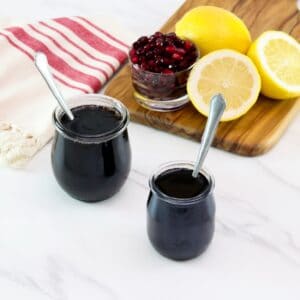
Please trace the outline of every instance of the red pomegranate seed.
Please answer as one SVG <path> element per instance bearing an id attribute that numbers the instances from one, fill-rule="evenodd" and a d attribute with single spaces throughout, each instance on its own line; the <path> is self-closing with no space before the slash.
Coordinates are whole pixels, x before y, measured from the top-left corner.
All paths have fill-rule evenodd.
<path id="1" fill-rule="evenodd" d="M 140 67 L 142 68 L 140 69 L 147 70 L 148 68 L 148 66 L 146 62 L 142 62 Z"/>
<path id="2" fill-rule="evenodd" d="M 180 54 L 176 53 L 175 52 L 172 56 L 173 59 L 176 60 L 181 60 L 182 58 L 182 56 Z"/>
<path id="3" fill-rule="evenodd" d="M 164 64 L 169 65 L 171 65 L 173 62 L 172 58 L 169 58 L 165 57 L 164 60 Z"/>
<path id="4" fill-rule="evenodd" d="M 134 48 L 130 49 L 129 53 L 130 57 L 133 57 L 136 53 L 134 49 L 132 49 Z"/>
<path id="5" fill-rule="evenodd" d="M 176 49 L 174 46 L 167 46 L 165 49 L 166 52 L 171 54 L 175 53 Z"/>
<path id="6" fill-rule="evenodd" d="M 154 61 L 155 60 L 150 60 L 148 63 L 149 66 L 151 67 L 155 67 L 156 65 Z"/>
<path id="7" fill-rule="evenodd" d="M 176 51 L 176 53 L 181 54 L 179 55 L 184 56 L 186 54 L 186 50 L 181 48 L 177 48 Z"/>
<path id="8" fill-rule="evenodd" d="M 157 37 L 161 37 L 164 35 L 160 32 L 155 32 L 154 36 Z"/>
<path id="9" fill-rule="evenodd" d="M 139 45 L 146 45 L 144 44 L 148 43 L 148 37 L 147 36 L 144 36 L 140 37 L 137 41 L 138 44 L 139 42 Z"/>
<path id="10" fill-rule="evenodd" d="M 138 60 L 138 56 L 135 55 L 131 57 L 132 64 L 133 63 L 135 64 L 138 63 L 139 59 Z"/>
<path id="11" fill-rule="evenodd" d="M 191 41 L 186 40 L 184 46 L 185 49 L 188 50 L 194 45 L 190 42 Z"/>

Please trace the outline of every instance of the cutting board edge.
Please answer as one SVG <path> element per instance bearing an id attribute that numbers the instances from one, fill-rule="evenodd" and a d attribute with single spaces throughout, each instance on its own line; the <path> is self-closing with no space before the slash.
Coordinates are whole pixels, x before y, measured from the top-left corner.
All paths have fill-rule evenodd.
<path id="1" fill-rule="evenodd" d="M 288 113 L 293 115 L 291 116 L 286 116 L 285 124 L 283 121 L 269 136 L 268 139 L 261 140 L 258 144 L 254 147 L 250 145 L 244 144 L 242 146 L 237 143 L 228 142 L 219 138 L 215 138 L 212 144 L 212 146 L 218 149 L 235 154 L 246 157 L 254 157 L 263 155 L 270 151 L 278 142 L 282 135 L 285 133 L 289 126 L 290 118 L 294 118 L 297 114 L 298 109 L 294 108 Z M 189 135 L 183 130 L 177 129 L 173 131 L 168 131 L 167 133 L 185 138 L 192 141 L 199 142 L 201 138 Z M 135 117 L 131 117 L 131 121 L 138 124 L 152 128 L 159 131 L 162 131 L 160 125 L 152 124 L 150 126 L 146 119 L 139 119 Z M 297 101 L 300 103 L 300 100 Z"/>

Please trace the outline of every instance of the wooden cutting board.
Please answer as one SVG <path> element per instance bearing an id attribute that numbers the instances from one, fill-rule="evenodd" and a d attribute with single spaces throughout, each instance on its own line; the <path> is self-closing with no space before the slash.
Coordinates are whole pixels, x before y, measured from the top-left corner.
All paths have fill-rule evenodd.
<path id="1" fill-rule="evenodd" d="M 279 101 L 268 99 L 264 96 L 260 96 L 256 104 L 246 115 L 239 119 L 234 121 L 221 123 L 218 129 L 213 145 L 224 150 L 247 156 L 253 156 L 262 154 L 268 151 L 271 147 L 275 145 L 294 116 L 299 110 L 300 104 L 300 100 L 293 100 Z M 300 14 L 297 9 L 295 0 L 187 0 L 160 30 L 164 33 L 174 31 L 174 24 L 189 10 L 200 5 L 213 5 L 225 8 L 230 10 L 243 19 L 250 30 L 254 40 L 263 31 L 272 29 L 281 30 L 291 34 L 299 41 L 300 35 Z M 133 98 L 133 91 L 131 82 L 129 66 L 125 65 L 116 76 L 108 85 L 105 93 L 110 96 L 120 99 L 128 108 L 131 114 L 131 119 L 136 122 L 168 132 L 199 141 L 201 137 L 206 120 L 206 118 L 202 116 L 189 104 L 184 108 L 178 111 L 166 113 L 149 111 L 138 105 Z"/>

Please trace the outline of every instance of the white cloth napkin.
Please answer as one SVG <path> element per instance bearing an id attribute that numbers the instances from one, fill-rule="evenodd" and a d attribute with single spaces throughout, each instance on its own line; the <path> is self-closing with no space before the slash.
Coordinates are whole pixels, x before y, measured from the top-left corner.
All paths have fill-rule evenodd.
<path id="1" fill-rule="evenodd" d="M 51 70 L 61 91 L 66 98 L 82 93 L 91 93 L 99 91 L 107 81 L 127 58 L 128 47 L 132 40 L 132 36 L 109 19 L 102 16 L 94 17 L 66 17 L 43 21 L 32 24 L 11 26 L 12 22 L 8 19 L 0 19 L 1 27 L 8 21 L 10 27 L 0 30 L 0 163 L 15 167 L 22 167 L 40 149 L 50 140 L 53 134 L 53 128 L 51 119 L 53 110 L 57 104 L 46 84 L 34 65 L 33 58 L 36 51 L 42 51 L 47 55 Z"/>

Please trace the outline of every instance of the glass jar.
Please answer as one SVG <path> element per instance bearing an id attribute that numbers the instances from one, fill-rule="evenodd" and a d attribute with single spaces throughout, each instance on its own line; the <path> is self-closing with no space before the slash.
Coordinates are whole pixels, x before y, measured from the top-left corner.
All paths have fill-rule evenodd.
<path id="1" fill-rule="evenodd" d="M 115 128 L 103 133 L 94 135 L 87 135 L 77 134 L 65 127 L 61 120 L 64 113 L 58 106 L 53 113 L 53 119 L 55 127 L 55 133 L 52 146 L 52 165 L 55 177 L 59 185 L 71 196 L 79 200 L 90 202 L 100 201 L 110 197 L 120 190 L 124 183 L 128 175 L 131 164 L 131 150 L 128 135 L 127 128 L 129 121 L 129 113 L 126 107 L 119 101 L 109 97 L 99 94 L 87 94 L 85 95 L 77 96 L 68 101 L 68 105 L 72 109 L 76 107 L 92 105 L 104 107 L 116 112 L 120 117 L 119 125 Z"/>
<path id="2" fill-rule="evenodd" d="M 137 64 L 130 62 L 131 66 L 131 74 L 135 100 L 142 106 L 150 110 L 165 112 L 170 111 L 174 111 L 179 109 L 189 102 L 189 100 L 186 89 L 187 78 L 194 64 L 184 70 L 169 74 L 157 73 L 144 70 Z"/>
<path id="3" fill-rule="evenodd" d="M 206 178 L 208 184 L 204 191 L 200 194 L 191 198 L 182 198 L 170 197 L 162 192 L 156 183 L 156 180 L 160 174 L 173 169 L 184 169 L 193 170 L 194 165 L 190 162 L 171 162 L 162 166 L 157 172 L 153 174 L 149 181 L 150 188 L 150 192 L 147 204 L 147 226 L 148 236 L 155 249 L 162 255 L 175 260 L 185 260 L 193 258 L 205 251 L 213 238 L 215 222 L 215 203 L 213 193 L 214 185 L 214 181 L 212 177 L 207 171 L 201 170 L 201 174 Z"/>

